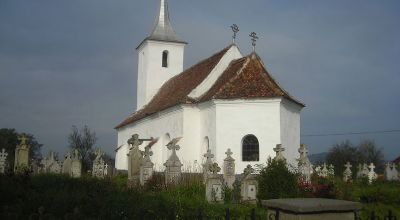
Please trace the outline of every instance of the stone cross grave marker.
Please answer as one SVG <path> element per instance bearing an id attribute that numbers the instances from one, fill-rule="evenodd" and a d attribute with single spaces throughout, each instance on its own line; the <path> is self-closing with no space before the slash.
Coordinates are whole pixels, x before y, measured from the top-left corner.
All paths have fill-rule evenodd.
<path id="1" fill-rule="evenodd" d="M 368 181 L 370 184 L 377 179 L 377 175 L 374 170 L 375 169 L 375 165 L 373 163 L 369 163 L 371 164 L 367 167 L 370 169 L 368 175 Z"/>
<path id="2" fill-rule="evenodd" d="M 276 155 L 274 159 L 275 160 L 277 160 L 286 161 L 285 157 L 283 155 L 283 150 L 284 152 L 285 148 L 283 148 L 281 144 L 277 144 L 275 148 L 272 149 L 276 152 Z"/>
<path id="3" fill-rule="evenodd" d="M 153 173 L 153 169 L 154 163 L 152 163 L 151 158 L 151 157 L 153 154 L 153 152 L 151 150 L 151 146 L 155 144 L 158 141 L 156 140 L 150 143 L 145 147 L 145 151 L 143 153 L 144 156 L 142 162 L 140 170 L 140 183 L 142 186 L 152 177 Z"/>
<path id="4" fill-rule="evenodd" d="M 254 167 L 253 169 L 251 165 L 246 165 L 248 166 L 244 169 L 243 177 L 244 175 L 241 185 L 241 196 L 244 201 L 248 201 L 255 202 L 258 188 L 258 182 L 255 175 L 251 173 L 255 172 Z"/>
<path id="5" fill-rule="evenodd" d="M 93 176 L 99 178 L 104 178 L 105 174 L 104 176 L 105 162 L 103 158 L 104 153 L 99 147 L 95 152 L 96 156 L 93 162 L 92 175 Z"/>
<path id="6" fill-rule="evenodd" d="M 71 153 L 69 152 L 67 152 L 64 157 L 64 159 L 62 167 L 62 172 L 63 174 L 67 174 L 70 175 L 71 171 L 72 161 L 71 157 Z"/>
<path id="7" fill-rule="evenodd" d="M 329 173 L 329 171 L 326 163 L 324 163 L 322 169 L 321 170 L 320 177 L 327 178 Z"/>
<path id="8" fill-rule="evenodd" d="M 5 150 L 4 147 L 0 153 L 0 173 L 5 173 L 6 162 L 8 154 Z"/>
<path id="9" fill-rule="evenodd" d="M 206 159 L 205 163 L 201 166 L 203 166 L 203 175 L 204 183 L 206 182 L 207 178 L 208 175 L 211 174 L 210 169 L 209 171 L 211 164 L 212 166 L 213 162 L 212 159 L 214 158 L 214 154 L 212 154 L 210 149 L 207 149 L 207 150 L 206 154 L 203 155 Z"/>
<path id="10" fill-rule="evenodd" d="M 82 158 L 80 153 L 78 149 L 74 149 L 72 155 L 71 162 L 71 166 L 70 175 L 73 177 L 77 178 L 81 177 L 82 173 Z"/>
<path id="11" fill-rule="evenodd" d="M 343 173 L 343 181 L 348 182 L 350 182 L 352 179 L 352 170 L 351 172 L 352 164 L 351 166 L 350 162 L 347 162 L 344 166 L 346 167 L 345 171 Z"/>
<path id="12" fill-rule="evenodd" d="M 220 177 L 217 172 L 220 172 L 221 168 L 219 167 L 217 163 L 212 163 L 208 170 L 212 173 L 211 174 L 207 176 L 206 183 L 206 198 L 208 202 L 218 202 L 222 201 L 222 182 Z"/>
<path id="13" fill-rule="evenodd" d="M 24 168 L 28 168 L 29 166 L 29 151 L 30 145 L 29 147 L 28 140 L 29 139 L 26 135 L 22 135 L 18 137 L 18 140 L 21 142 L 16 146 L 15 153 L 14 170 L 15 172 L 19 172 L 23 170 Z"/>
<path id="14" fill-rule="evenodd" d="M 42 163 L 44 166 L 44 172 L 47 173 L 52 173 L 57 174 L 61 173 L 62 169 L 62 168 L 59 162 L 56 158 L 56 156 L 55 152 L 51 151 L 49 151 L 48 155 L 42 162 Z"/>
<path id="15" fill-rule="evenodd" d="M 134 186 L 140 182 L 140 168 L 143 156 L 143 152 L 139 150 L 139 146 L 143 143 L 143 140 L 139 139 L 139 135 L 138 134 L 134 134 L 127 142 L 129 146 L 128 161 L 128 181 L 131 181 Z"/>
<path id="16" fill-rule="evenodd" d="M 299 159 L 298 160 L 298 169 L 301 175 L 302 181 L 306 182 L 310 182 L 311 180 L 311 176 L 313 172 L 313 167 L 308 157 L 308 151 L 306 145 L 302 144 L 301 144 L 299 149 L 298 151 L 300 155 Z"/>
<path id="17" fill-rule="evenodd" d="M 232 153 L 233 154 L 230 148 L 229 147 L 225 154 L 228 156 L 224 159 L 224 169 L 223 178 L 228 188 L 233 189 L 233 184 L 235 181 L 235 161 L 232 157 Z"/>
<path id="18" fill-rule="evenodd" d="M 180 180 L 181 174 L 181 168 L 183 165 L 180 161 L 176 153 L 180 148 L 179 144 L 178 146 L 177 144 L 181 138 L 182 137 L 177 137 L 179 138 L 175 138 L 168 143 L 167 146 L 168 150 L 172 150 L 172 153 L 168 160 L 164 163 L 165 168 L 166 166 L 165 173 L 166 183 L 176 183 Z"/>

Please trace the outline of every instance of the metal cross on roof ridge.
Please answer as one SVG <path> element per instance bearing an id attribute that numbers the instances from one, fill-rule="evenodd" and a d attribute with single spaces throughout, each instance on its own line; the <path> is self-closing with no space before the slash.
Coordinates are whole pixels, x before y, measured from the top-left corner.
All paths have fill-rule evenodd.
<path id="1" fill-rule="evenodd" d="M 256 42 L 258 38 L 259 40 L 259 38 L 255 32 L 251 32 L 249 36 L 251 37 L 252 44 L 253 48 L 253 52 L 255 52 Z"/>
<path id="2" fill-rule="evenodd" d="M 235 43 L 236 36 L 239 31 L 240 31 L 238 26 L 235 24 L 234 24 L 230 26 L 233 32 L 232 41 L 232 43 Z"/>

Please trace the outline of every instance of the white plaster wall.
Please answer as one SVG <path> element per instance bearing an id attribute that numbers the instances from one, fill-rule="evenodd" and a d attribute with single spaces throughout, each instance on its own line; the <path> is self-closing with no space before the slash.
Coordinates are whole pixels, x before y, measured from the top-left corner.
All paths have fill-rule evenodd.
<path id="1" fill-rule="evenodd" d="M 217 149 L 215 153 L 217 162 L 221 167 L 226 156 L 225 153 L 228 148 L 231 148 L 236 164 L 236 173 L 242 173 L 247 164 L 253 165 L 258 164 L 265 163 L 268 156 L 274 157 L 275 154 L 273 148 L 281 141 L 280 116 L 280 99 L 257 100 L 215 101 L 216 105 L 216 143 Z M 256 136 L 259 142 L 260 161 L 254 162 L 242 161 L 242 138 L 248 134 L 252 134 Z"/>
<path id="2" fill-rule="evenodd" d="M 148 103 L 162 85 L 169 79 L 183 71 L 184 48 L 185 44 L 180 43 L 166 42 L 147 40 L 138 49 L 138 65 L 137 98 L 137 109 L 140 109 L 144 105 Z M 162 54 L 164 50 L 168 50 L 168 68 L 162 67 Z"/>
<path id="3" fill-rule="evenodd" d="M 300 145 L 300 112 L 302 107 L 284 98 L 281 103 L 280 111 L 281 133 L 281 138 L 282 146 L 286 149 L 283 153 L 288 162 L 294 165 L 297 165 L 296 158 L 300 158 L 299 157 L 298 149 Z"/>
<path id="4" fill-rule="evenodd" d="M 185 105 L 176 107 L 163 111 L 156 115 L 149 117 L 134 124 L 118 130 L 118 146 L 123 145 L 116 155 L 116 169 L 127 170 L 127 141 L 133 133 L 138 133 L 142 139 L 152 137 L 160 139 L 152 148 L 153 153 L 152 160 L 157 171 L 164 171 L 163 163 L 168 159 L 170 153 L 165 146 L 172 138 L 183 137 L 178 144 L 182 147 L 177 154 L 184 166 L 183 171 L 189 171 L 194 169 L 194 161 L 197 160 L 197 164 L 201 165 L 204 161 L 203 155 L 206 151 L 206 138 L 211 151 L 215 156 L 214 160 L 222 167 L 226 149 L 231 148 L 236 164 L 236 173 L 242 173 L 246 165 L 265 164 L 268 156 L 275 157 L 273 149 L 280 142 L 286 149 L 284 153 L 289 162 L 294 162 L 298 155 L 297 150 L 300 143 L 300 113 L 301 107 L 285 99 L 277 98 L 273 99 L 247 100 L 218 100 L 202 103 L 198 105 Z M 260 160 L 254 162 L 242 161 L 242 138 L 250 133 L 256 136 L 259 142 Z M 141 146 L 143 150 L 146 143 Z"/>
<path id="5" fill-rule="evenodd" d="M 203 155 L 207 152 L 207 148 L 206 139 L 208 139 L 208 146 L 212 153 L 215 154 L 216 150 L 216 108 L 214 102 L 210 101 L 208 102 L 202 103 L 198 105 L 200 112 L 200 129 L 199 127 L 200 132 L 199 132 L 202 144 L 200 150 L 200 155 L 199 155 L 201 163 L 202 165 L 205 161 Z"/>
<path id="6" fill-rule="evenodd" d="M 189 96 L 193 98 L 197 98 L 204 94 L 206 92 L 213 86 L 215 82 L 222 74 L 233 60 L 238 59 L 243 57 L 238 48 L 236 45 L 232 45 L 230 49 L 227 51 L 207 77 L 205 78 L 203 82 L 198 85 L 189 95 Z"/>
<path id="7" fill-rule="evenodd" d="M 194 161 L 197 160 L 198 164 L 201 164 L 201 154 L 200 150 L 203 143 L 202 142 L 200 134 L 200 110 L 195 106 L 191 105 L 182 106 L 184 111 L 183 124 L 183 137 L 179 144 L 181 148 L 179 152 L 180 156 L 180 159 L 183 164 L 183 171 L 188 172 L 194 172 L 195 168 L 193 167 L 195 166 Z"/>
<path id="8" fill-rule="evenodd" d="M 118 146 L 124 145 L 116 154 L 115 167 L 119 170 L 127 170 L 127 140 L 135 133 L 139 134 L 139 138 L 151 138 L 149 137 L 159 138 L 159 140 L 156 144 L 152 146 L 153 156 L 151 157 L 156 170 L 163 170 L 163 164 L 168 156 L 168 152 L 165 146 L 168 141 L 165 139 L 166 133 L 172 138 L 183 136 L 183 118 L 184 116 L 182 107 L 177 107 L 171 108 L 141 120 L 133 124 L 124 127 L 117 130 L 118 134 Z M 141 150 L 144 150 L 144 146 L 146 146 L 147 142 L 141 145 Z"/>

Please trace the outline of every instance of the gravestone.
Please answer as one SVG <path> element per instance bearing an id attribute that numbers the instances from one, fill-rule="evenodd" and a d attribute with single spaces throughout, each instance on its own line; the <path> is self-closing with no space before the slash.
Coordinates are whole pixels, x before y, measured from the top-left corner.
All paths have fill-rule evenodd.
<path id="1" fill-rule="evenodd" d="M 56 160 L 56 155 L 53 151 L 49 151 L 49 153 L 48 155 L 43 162 L 45 174 L 46 173 L 60 174 L 62 170 L 61 166 L 57 159 Z"/>
<path id="2" fill-rule="evenodd" d="M 230 156 L 233 154 L 230 149 L 229 148 L 225 154 L 228 156 L 224 159 L 224 169 L 223 178 L 225 183 L 228 188 L 233 189 L 233 184 L 235 181 L 235 160 Z"/>
<path id="3" fill-rule="evenodd" d="M 62 173 L 65 174 L 70 175 L 72 162 L 71 157 L 71 153 L 69 152 L 65 154 L 63 163 L 62 168 Z"/>
<path id="4" fill-rule="evenodd" d="M 152 144 L 150 144 L 145 147 L 145 151 L 143 153 L 144 156 L 141 164 L 140 171 L 140 183 L 142 186 L 152 177 L 153 173 L 153 169 L 154 163 L 152 163 L 150 156 L 154 155 L 153 154 L 153 153 L 150 149 L 151 147 L 155 142 Z"/>
<path id="5" fill-rule="evenodd" d="M 5 170 L 8 153 L 5 151 L 4 147 L 0 153 L 0 173 L 5 173 Z"/>
<path id="6" fill-rule="evenodd" d="M 29 167 L 29 149 L 30 147 L 28 143 L 28 137 L 25 135 L 21 135 L 23 136 L 19 136 L 18 139 L 20 142 L 16 147 L 15 152 L 14 171 L 16 172 L 20 172 Z"/>
<path id="7" fill-rule="evenodd" d="M 390 181 L 398 181 L 399 179 L 399 174 L 395 163 L 387 163 L 385 167 L 385 173 L 384 171 L 385 180 Z"/>
<path id="8" fill-rule="evenodd" d="M 325 178 L 327 178 L 329 174 L 329 171 L 327 166 L 326 163 L 324 163 L 320 172 L 320 175 L 318 176 Z"/>
<path id="9" fill-rule="evenodd" d="M 92 172 L 92 176 L 95 177 L 100 178 L 104 178 L 105 174 L 105 167 L 106 165 L 104 160 L 102 157 L 104 154 L 104 152 L 100 151 L 102 150 L 98 148 L 95 153 L 96 155 L 96 156 L 93 162 Z"/>
<path id="10" fill-rule="evenodd" d="M 176 153 L 180 148 L 179 144 L 178 146 L 177 144 L 181 138 L 182 137 L 177 137 L 179 138 L 175 138 L 172 140 L 166 145 L 168 149 L 172 151 L 171 155 L 168 160 L 164 163 L 165 168 L 166 166 L 165 173 L 165 180 L 167 184 L 174 184 L 180 181 L 181 173 L 181 168 L 183 165 L 180 161 Z"/>
<path id="11" fill-rule="evenodd" d="M 374 170 L 375 169 L 375 165 L 372 163 L 367 167 L 370 169 L 368 175 L 368 180 L 369 184 L 370 184 L 377 179 L 377 175 Z"/>
<path id="12" fill-rule="evenodd" d="M 334 167 L 331 163 L 328 168 L 328 176 L 332 178 L 333 177 L 335 176 Z"/>
<path id="13" fill-rule="evenodd" d="M 71 162 L 70 176 L 76 178 L 77 178 L 81 177 L 82 173 L 82 158 L 80 153 L 78 149 L 74 149 L 72 153 Z"/>
<path id="14" fill-rule="evenodd" d="M 400 178 L 399 173 L 397 169 L 397 167 L 395 163 L 392 163 L 392 180 L 394 181 L 398 181 Z"/>
<path id="15" fill-rule="evenodd" d="M 348 162 L 344 165 L 346 168 L 343 173 L 343 181 L 346 182 L 351 182 L 352 180 L 352 170 L 351 172 L 352 164 L 351 166 L 350 162 Z"/>
<path id="16" fill-rule="evenodd" d="M 210 149 L 207 149 L 207 150 L 206 154 L 203 155 L 206 159 L 205 163 L 202 165 L 203 169 L 203 180 L 205 184 L 206 182 L 208 175 L 212 174 L 211 170 L 210 172 L 211 165 L 212 167 L 214 155 L 212 154 Z"/>
<path id="17" fill-rule="evenodd" d="M 247 165 L 247 166 L 244 170 L 243 177 L 241 185 L 241 196 L 243 201 L 246 201 L 250 202 L 255 203 L 257 198 L 258 184 L 258 182 L 256 178 L 256 175 L 252 174 L 254 173 L 254 170 L 251 165 Z"/>
<path id="18" fill-rule="evenodd" d="M 308 183 L 312 182 L 311 181 L 311 176 L 313 172 L 313 167 L 308 157 L 308 151 L 306 145 L 302 144 L 301 144 L 299 149 L 298 151 L 300 155 L 299 159 L 298 160 L 298 168 L 299 172 L 301 175 L 301 181 Z"/>
<path id="19" fill-rule="evenodd" d="M 274 159 L 275 160 L 287 161 L 286 160 L 286 159 L 283 155 L 283 150 L 284 152 L 285 148 L 283 148 L 281 144 L 277 144 L 275 148 L 272 149 L 276 152 L 276 155 Z"/>
<path id="20" fill-rule="evenodd" d="M 209 168 L 210 173 L 212 174 L 207 175 L 206 186 L 206 198 L 208 202 L 218 202 L 222 201 L 223 197 L 222 196 L 222 183 L 220 175 L 218 175 L 218 171 L 219 173 L 221 169 L 217 163 L 213 163 Z"/>
<path id="21" fill-rule="evenodd" d="M 368 165 L 364 163 L 365 164 L 359 164 L 357 170 L 357 178 L 368 178 L 369 168 L 368 170 Z"/>
<path id="22" fill-rule="evenodd" d="M 130 183 L 130 185 L 137 185 L 140 181 L 140 168 L 143 156 L 143 152 L 139 150 L 139 146 L 143 143 L 143 140 L 139 139 L 139 135 L 138 134 L 134 134 L 127 142 L 130 147 L 130 149 L 128 155 L 128 180 Z"/>

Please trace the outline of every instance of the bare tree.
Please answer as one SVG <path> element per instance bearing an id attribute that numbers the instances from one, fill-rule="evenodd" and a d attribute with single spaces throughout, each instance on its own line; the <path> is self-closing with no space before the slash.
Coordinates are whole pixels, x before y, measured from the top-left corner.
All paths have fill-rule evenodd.
<path id="1" fill-rule="evenodd" d="M 339 144 L 335 144 L 330 150 L 327 156 L 326 162 L 329 164 L 333 164 L 335 168 L 335 175 L 341 176 L 344 170 L 344 164 L 349 161 L 353 166 L 353 174 L 355 174 L 356 168 L 359 163 L 374 163 L 376 167 L 376 172 L 382 172 L 384 167 L 384 156 L 381 149 L 377 147 L 373 140 L 365 140 L 361 141 L 358 145 L 354 145 L 348 140 Z"/>
<path id="2" fill-rule="evenodd" d="M 373 163 L 376 167 L 376 171 L 381 172 L 384 170 L 384 156 L 381 148 L 378 148 L 373 140 L 362 140 L 358 146 L 358 159 L 359 163 Z"/>
<path id="3" fill-rule="evenodd" d="M 326 163 L 334 165 L 335 169 L 335 173 L 340 176 L 343 172 L 345 168 L 344 167 L 344 163 L 349 162 L 355 165 L 358 161 L 358 156 L 357 147 L 352 144 L 349 140 L 347 140 L 339 144 L 336 144 L 330 149 L 326 158 Z"/>
<path id="4" fill-rule="evenodd" d="M 90 169 L 91 162 L 90 160 L 90 156 L 93 152 L 97 139 L 96 134 L 93 130 L 93 133 L 87 125 L 86 124 L 79 132 L 78 128 L 76 126 L 72 126 L 71 132 L 68 137 L 69 147 L 72 149 L 78 149 L 81 154 L 82 158 L 82 164 L 84 169 L 83 170 L 85 171 L 89 169 Z"/>

